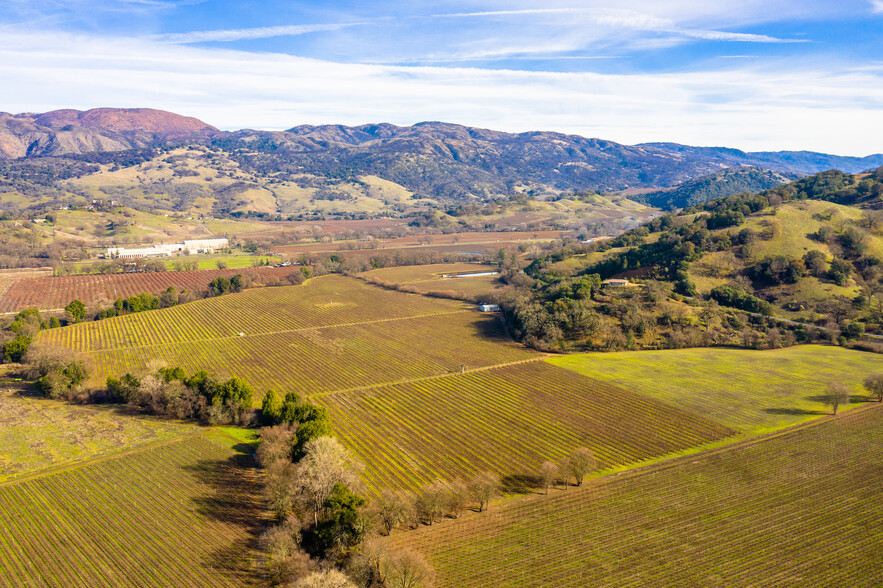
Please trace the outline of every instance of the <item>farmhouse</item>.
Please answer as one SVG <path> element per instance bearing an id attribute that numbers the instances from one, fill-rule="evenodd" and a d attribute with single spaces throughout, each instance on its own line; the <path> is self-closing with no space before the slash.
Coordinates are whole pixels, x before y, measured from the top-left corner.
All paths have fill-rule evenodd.
<path id="1" fill-rule="evenodd" d="M 602 282 L 602 285 L 611 286 L 629 286 L 629 281 L 626 279 L 607 279 Z"/>

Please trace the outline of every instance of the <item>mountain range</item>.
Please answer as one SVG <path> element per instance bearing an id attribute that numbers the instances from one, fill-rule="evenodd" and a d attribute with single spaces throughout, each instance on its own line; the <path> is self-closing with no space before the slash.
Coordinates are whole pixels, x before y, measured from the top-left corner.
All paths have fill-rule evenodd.
<path id="1" fill-rule="evenodd" d="M 112 153 L 196 145 L 223 151 L 248 173 L 290 182 L 305 176 L 326 181 L 350 181 L 369 175 L 398 184 L 419 197 L 447 200 L 487 199 L 523 193 L 539 198 L 577 192 L 649 191 L 670 188 L 731 168 L 751 166 L 781 174 L 781 181 L 833 168 L 852 174 L 883 165 L 883 153 L 860 158 L 800 151 L 748 152 L 725 148 L 684 146 L 672 143 L 649 143 L 631 146 L 605 140 L 551 132 L 508 133 L 441 122 L 425 122 L 406 127 L 389 124 L 296 126 L 284 131 L 239 130 L 225 132 L 194 118 L 152 109 L 103 108 L 85 111 L 60 110 L 39 114 L 0 114 L 0 161 L 77 159 L 94 152 Z M 728 190 L 718 182 L 714 193 Z"/>

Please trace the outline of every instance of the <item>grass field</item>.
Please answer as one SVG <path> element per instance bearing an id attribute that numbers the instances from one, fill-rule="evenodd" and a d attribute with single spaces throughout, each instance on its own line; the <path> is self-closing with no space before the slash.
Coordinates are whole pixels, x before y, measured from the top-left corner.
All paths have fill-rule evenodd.
<path id="1" fill-rule="evenodd" d="M 260 523 L 259 488 L 248 458 L 233 447 L 241 444 L 218 433 L 211 432 L 35 478 L 0 485 L 0 586 L 18 587 L 37 586 L 69 587 L 128 586 L 240 586 L 252 583 L 255 534 Z"/>
<path id="2" fill-rule="evenodd" d="M 839 381 L 848 384 L 855 395 L 854 400 L 863 401 L 867 392 L 860 387 L 867 373 L 883 371 L 883 356 L 835 347 L 817 346 L 799 346 L 778 350 L 762 351 L 710 348 L 560 356 L 549 359 L 551 363 L 659 400 L 711 419 L 749 434 L 757 434 L 808 420 L 829 412 L 817 398 L 829 383 Z"/>
<path id="3" fill-rule="evenodd" d="M 41 310 L 60 310 L 76 298 L 88 305 L 109 306 L 119 297 L 127 297 L 145 292 L 156 295 L 164 291 L 170 286 L 179 291 L 185 289 L 194 294 L 200 294 L 206 291 L 210 282 L 218 276 L 231 277 L 236 274 L 250 275 L 257 281 L 283 281 L 294 270 L 290 267 L 278 268 L 268 267 L 250 268 L 244 269 L 206 270 L 129 273 L 120 274 L 28 277 L 16 280 L 0 294 L 0 312 L 13 313 L 25 308 L 37 308 Z"/>
<path id="4" fill-rule="evenodd" d="M 469 304 L 389 291 L 349 278 L 327 275 L 299 286 L 258 289 L 170 308 L 41 332 L 37 342 L 61 345 L 89 353 L 93 359 L 93 384 L 100 385 L 107 376 L 142 369 L 152 359 L 160 358 L 170 365 L 180 365 L 190 371 L 202 368 L 245 378 L 261 395 L 268 389 L 311 394 L 460 371 L 461 366 L 480 367 L 531 358 L 537 355 L 506 338 L 498 318 L 474 311 Z"/>
<path id="5" fill-rule="evenodd" d="M 676 408 L 538 361 L 510 366 L 324 396 L 317 401 L 329 409 L 335 434 L 367 464 L 366 481 L 373 490 L 388 487 L 415 489 L 437 478 L 448 480 L 467 477 L 479 471 L 492 470 L 516 487 L 524 477 L 535 477 L 538 466 L 545 460 L 559 460 L 580 446 L 590 447 L 602 468 L 635 462 L 723 438 L 735 432 L 731 429 Z"/>
<path id="6" fill-rule="evenodd" d="M 776 586 L 871 587 L 883 584 L 881 560 L 883 504 L 878 495 L 883 469 L 883 409 L 876 406 L 759 442 L 704 454 L 623 477 L 610 476 L 587 482 L 583 488 L 551 491 L 549 495 L 492 506 L 490 511 L 392 536 L 393 545 L 421 550 L 438 572 L 437 587 L 523 586 Z"/>
<path id="7" fill-rule="evenodd" d="M 155 419 L 122 414 L 113 409 L 92 406 L 88 407 L 75 406 L 22 394 L 23 385 L 4 376 L 0 381 L 0 482 L 36 473 L 47 469 L 60 467 L 112 453 L 117 453 L 148 444 L 172 439 L 198 431 L 196 426 Z"/>

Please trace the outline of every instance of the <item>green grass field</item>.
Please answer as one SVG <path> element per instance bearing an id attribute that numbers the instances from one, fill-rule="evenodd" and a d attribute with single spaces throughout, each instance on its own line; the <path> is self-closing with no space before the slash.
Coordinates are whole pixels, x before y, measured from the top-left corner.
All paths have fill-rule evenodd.
<path id="1" fill-rule="evenodd" d="M 676 350 L 582 354 L 553 357 L 548 362 L 662 401 L 737 429 L 747 434 L 757 434 L 809 420 L 831 411 L 817 399 L 830 382 L 842 382 L 848 384 L 855 395 L 854 401 L 863 401 L 868 393 L 860 387 L 867 373 L 883 371 L 883 356 L 835 347 L 819 346 L 799 346 L 784 349 L 764 351 L 710 348 Z"/>
<path id="2" fill-rule="evenodd" d="M 719 586 L 768 586 L 873 587 L 883 584 L 880 549 L 883 544 L 883 503 L 877 495 L 883 469 L 883 409 L 875 406 L 763 441 L 696 456 L 634 474 L 589 480 L 582 488 L 553 491 L 548 495 L 497 505 L 484 513 L 470 513 L 460 519 L 393 535 L 391 544 L 421 551 L 437 571 L 438 587 L 612 586 L 670 587 Z"/>
<path id="3" fill-rule="evenodd" d="M 109 454 L 118 453 L 149 444 L 165 441 L 191 434 L 199 430 L 197 426 L 125 414 L 113 408 L 93 406 L 81 407 L 21 394 L 22 385 L 5 377 L 0 380 L 0 482 L 32 474 L 49 469 L 63 467 Z"/>
<path id="4" fill-rule="evenodd" d="M 254 470 L 247 465 L 250 458 L 231 448 L 239 442 L 218 433 L 211 432 L 30 479 L 0 485 L 0 586 L 96 587 L 101 586 L 241 586 L 253 583 L 255 537 L 261 522 L 259 490 Z"/>

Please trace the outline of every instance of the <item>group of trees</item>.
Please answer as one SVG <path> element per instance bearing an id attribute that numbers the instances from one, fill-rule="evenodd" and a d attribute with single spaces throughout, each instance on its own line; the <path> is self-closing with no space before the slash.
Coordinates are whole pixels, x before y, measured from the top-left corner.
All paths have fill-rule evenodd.
<path id="1" fill-rule="evenodd" d="M 22 361 L 28 351 L 35 336 L 40 330 L 61 327 L 61 322 L 54 315 L 45 320 L 37 309 L 31 308 L 20 311 L 13 320 L 0 334 L 0 342 L 3 346 L 3 359 L 8 363 L 17 363 Z"/>
<path id="2" fill-rule="evenodd" d="M 165 367 L 142 374 L 134 375 L 128 372 L 119 378 L 107 377 L 106 390 L 93 394 L 92 401 L 99 402 L 124 403 L 148 413 L 172 418 L 197 419 L 206 424 L 216 425 L 223 424 L 252 425 L 255 420 L 253 405 L 253 392 L 246 382 L 235 376 L 225 381 L 202 369 L 190 376 L 180 367 Z"/>

